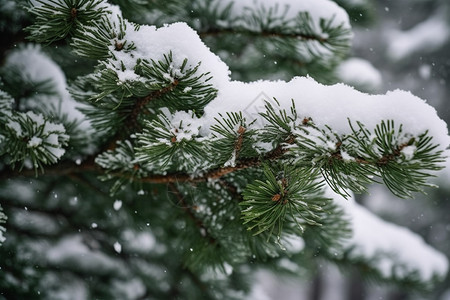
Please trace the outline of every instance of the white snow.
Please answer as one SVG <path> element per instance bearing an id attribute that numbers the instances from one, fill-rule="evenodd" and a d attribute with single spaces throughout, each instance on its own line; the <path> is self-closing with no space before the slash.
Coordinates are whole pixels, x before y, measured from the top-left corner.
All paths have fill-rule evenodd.
<path id="1" fill-rule="evenodd" d="M 122 248 L 121 244 L 117 241 L 113 244 L 114 249 L 117 253 L 121 253 L 122 249 Z"/>
<path id="2" fill-rule="evenodd" d="M 112 294 L 116 296 L 119 299 L 139 299 L 145 295 L 146 287 L 140 278 L 131 278 L 126 280 L 113 280 L 111 288 L 113 292 Z"/>
<path id="3" fill-rule="evenodd" d="M 256 282 L 251 288 L 249 295 L 246 297 L 251 300 L 271 300 L 273 299 L 269 296 L 267 291 L 266 290 L 265 285 L 261 282 Z"/>
<path id="4" fill-rule="evenodd" d="M 420 66 L 418 70 L 419 75 L 422 79 L 426 80 L 430 79 L 432 71 L 432 69 L 431 65 L 427 64 L 424 64 Z"/>
<path id="5" fill-rule="evenodd" d="M 29 141 L 27 145 L 28 147 L 33 148 L 37 147 L 42 143 L 42 139 L 38 137 L 34 136 L 35 137 L 32 137 Z"/>
<path id="6" fill-rule="evenodd" d="M 448 16 L 444 13 L 439 13 L 435 15 L 410 29 L 405 31 L 393 30 L 389 32 L 387 45 L 388 45 L 387 53 L 392 59 L 397 60 L 403 59 L 418 51 L 432 51 L 444 45 L 450 36 L 450 28 L 448 24 Z"/>
<path id="7" fill-rule="evenodd" d="M 412 146 L 407 146 L 402 149 L 401 152 L 404 156 L 406 160 L 411 160 L 414 156 L 414 154 L 417 148 L 416 146 L 410 145 Z"/>
<path id="8" fill-rule="evenodd" d="M 149 230 L 143 231 L 139 231 L 139 232 L 131 230 L 125 230 L 122 234 L 122 238 L 124 242 L 124 248 L 126 248 L 128 252 L 144 253 L 148 253 L 156 250 L 155 248 L 157 245 L 155 236 Z"/>
<path id="9" fill-rule="evenodd" d="M 249 294 L 242 298 L 250 300 L 267 300 L 290 299 L 302 299 L 301 295 L 308 295 L 309 287 L 307 283 L 306 284 L 301 280 L 296 277 L 283 276 L 275 273 L 269 269 L 257 269 L 256 271 L 252 270 L 254 274 L 254 279 Z M 284 262 L 280 264 L 284 265 Z M 337 298 L 331 298 L 334 300 Z"/>
<path id="10" fill-rule="evenodd" d="M 48 297 L 52 299 L 67 300 L 83 300 L 88 298 L 88 290 L 86 286 L 85 282 L 75 279 L 70 281 L 70 283 L 68 283 L 63 286 L 61 286 L 61 290 L 58 292 L 60 293 L 51 291 L 48 293 Z M 61 280 L 59 280 L 58 284 L 61 284 Z"/>
<path id="11" fill-rule="evenodd" d="M 114 210 L 118 211 L 122 206 L 122 201 L 120 200 L 115 200 L 113 204 L 113 206 Z"/>
<path id="12" fill-rule="evenodd" d="M 65 149 L 54 146 L 47 147 L 47 151 L 52 154 L 52 156 L 56 158 L 57 159 L 61 158 L 64 154 L 65 153 Z"/>
<path id="13" fill-rule="evenodd" d="M 382 77 L 380 72 L 367 60 L 354 57 L 356 58 L 351 58 L 341 63 L 337 69 L 337 74 L 340 79 L 345 83 L 353 86 L 367 88 L 371 90 L 376 90 L 381 87 L 382 81 Z"/>
<path id="14" fill-rule="evenodd" d="M 29 211 L 20 209 L 14 209 L 9 216 L 10 218 L 10 222 L 22 230 L 30 231 L 31 232 L 49 235 L 55 235 L 59 233 L 61 229 L 60 224 L 56 220 L 51 218 L 46 214 L 38 212 Z"/>
<path id="15" fill-rule="evenodd" d="M 345 151 L 341 150 L 342 159 L 346 162 L 350 162 L 355 160 L 355 158 L 351 156 Z"/>
<path id="16" fill-rule="evenodd" d="M 32 111 L 28 111 L 27 113 L 26 111 L 26 116 L 31 120 L 33 121 L 37 128 L 38 127 L 43 125 L 46 123 L 43 115 L 39 113 L 35 113 Z M 47 133 L 51 131 L 55 131 L 53 126 L 49 125 L 47 125 L 51 127 L 49 129 L 46 124 L 46 130 L 45 128 L 44 133 Z M 65 131 L 64 126 L 63 128 L 60 124 L 57 130 L 56 128 L 57 131 Z"/>
<path id="17" fill-rule="evenodd" d="M 57 64 L 41 51 L 40 45 L 26 44 L 28 45 L 21 45 L 18 49 L 13 51 L 6 59 L 5 64 L 6 67 L 12 67 L 19 68 L 23 77 L 28 78 L 33 81 L 37 81 L 50 80 L 57 92 L 62 94 L 66 93 L 66 86 L 67 86 L 64 72 L 60 68 Z"/>
<path id="18" fill-rule="evenodd" d="M 300 270 L 300 268 L 298 264 L 294 262 L 287 258 L 282 258 L 278 261 L 278 265 L 279 267 L 289 271 L 292 272 L 298 273 Z"/>
<path id="19" fill-rule="evenodd" d="M 286 234 L 282 236 L 282 240 L 281 243 L 288 253 L 293 254 L 299 253 L 304 249 L 305 245 L 304 241 L 301 237 L 296 235 L 290 234 L 288 235 Z"/>
<path id="20" fill-rule="evenodd" d="M 103 253 L 89 248 L 83 241 L 83 237 L 80 233 L 79 235 L 66 236 L 60 240 L 52 247 L 46 251 L 46 255 L 47 261 L 53 265 L 58 265 L 60 266 L 77 264 L 77 267 L 83 270 L 87 270 L 97 272 L 116 272 L 121 275 L 125 272 L 125 268 L 120 261 L 114 260 Z"/>
<path id="21" fill-rule="evenodd" d="M 201 280 L 206 282 L 211 281 L 222 280 L 226 280 L 233 272 L 233 267 L 225 261 L 222 265 L 210 266 L 206 268 L 205 269 L 202 273 L 200 277 Z"/>
<path id="22" fill-rule="evenodd" d="M 228 160 L 224 163 L 224 167 L 231 166 L 231 167 L 235 167 L 236 163 L 236 159 L 237 151 L 235 150 L 233 150 L 232 154 L 229 160 Z"/>
<path id="23" fill-rule="evenodd" d="M 168 117 L 172 118 L 170 121 L 173 127 L 170 130 L 174 137 L 175 136 L 177 141 L 186 140 L 186 141 L 194 139 L 192 138 L 199 134 L 199 127 L 196 123 L 197 118 L 190 112 L 179 111 Z M 189 120 L 189 122 L 185 122 L 185 120 Z"/>
<path id="24" fill-rule="evenodd" d="M 348 299 L 348 294 L 347 289 L 350 275 L 347 273 L 345 273 L 344 277 L 339 267 L 334 264 L 324 262 L 319 265 L 319 273 L 323 282 L 322 285 L 322 292 L 321 299 L 346 300 Z M 383 300 L 383 298 L 377 298 L 377 300 Z M 365 298 L 364 300 L 369 300 L 369 298 Z M 370 297 L 369 293 L 365 294 Z"/>
<path id="25" fill-rule="evenodd" d="M 229 276 L 231 275 L 233 271 L 233 267 L 229 264 L 226 262 L 224 262 L 223 265 L 224 270 L 225 274 L 225 275 Z"/>
<path id="26" fill-rule="evenodd" d="M 22 127 L 21 126 L 18 122 L 14 121 L 11 119 L 9 119 L 7 124 L 5 125 L 8 127 L 13 130 L 16 136 L 18 137 L 22 137 L 23 135 Z"/>
<path id="27" fill-rule="evenodd" d="M 394 276 L 398 278 L 403 278 L 416 273 L 423 282 L 429 282 L 435 276 L 441 278 L 445 277 L 448 271 L 448 261 L 445 255 L 439 252 L 428 245 L 424 241 L 419 235 L 412 232 L 408 229 L 385 221 L 370 212 L 365 208 L 356 203 L 353 199 L 347 200 L 340 196 L 328 191 L 328 196 L 334 198 L 336 203 L 340 206 L 348 217 L 350 217 L 353 234 L 351 238 L 345 242 L 344 247 L 349 253 L 350 258 L 357 260 L 362 259 L 373 268 L 379 271 L 383 277 L 390 278 Z"/>
<path id="28" fill-rule="evenodd" d="M 2 189 L 2 196 L 6 198 L 10 198 L 14 199 L 19 203 L 31 203 L 34 201 L 36 201 L 35 192 L 41 188 L 41 186 L 34 184 L 36 183 L 31 181 L 13 180 L 11 179 L 7 185 Z"/>
<path id="29" fill-rule="evenodd" d="M 83 300 L 88 299 L 88 291 L 86 282 L 82 278 L 72 275 L 68 275 L 62 276 L 56 272 L 45 272 L 41 278 L 40 283 L 40 288 L 45 291 L 46 297 L 47 299 L 70 300 Z"/>

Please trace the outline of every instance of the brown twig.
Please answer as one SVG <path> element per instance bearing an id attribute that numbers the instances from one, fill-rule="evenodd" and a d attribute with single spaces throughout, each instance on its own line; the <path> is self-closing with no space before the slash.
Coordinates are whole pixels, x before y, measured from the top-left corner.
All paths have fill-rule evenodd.
<path id="1" fill-rule="evenodd" d="M 234 150 L 235 148 L 235 155 L 236 159 L 238 157 L 243 144 L 244 136 L 246 130 L 247 129 L 242 126 L 241 125 L 237 131 L 238 135 L 239 134 L 237 139 L 235 143 Z"/>
<path id="2" fill-rule="evenodd" d="M 400 145 L 390 154 L 387 154 L 381 157 L 376 163 L 377 166 L 380 167 L 387 165 L 390 161 L 392 161 L 399 156 L 400 156 L 402 150 L 407 146 L 408 146 L 408 143 L 404 143 Z"/>
<path id="3" fill-rule="evenodd" d="M 237 162 L 235 166 L 222 167 L 213 169 L 208 171 L 197 177 L 193 177 L 189 174 L 183 173 L 178 173 L 163 175 L 152 175 L 147 177 L 141 178 L 136 178 L 136 180 L 147 183 L 166 183 L 189 182 L 202 182 L 213 179 L 218 179 L 228 174 L 241 170 L 261 165 L 265 161 L 278 159 L 289 150 L 281 145 L 262 157 L 257 157 L 242 159 Z M 290 136 L 285 143 L 292 144 L 295 140 Z M 123 174 L 114 174 L 117 176 L 123 176 Z"/>
<path id="4" fill-rule="evenodd" d="M 233 172 L 261 165 L 263 161 L 274 160 L 279 158 L 289 150 L 281 145 L 276 148 L 264 156 L 242 159 L 237 162 L 235 166 L 221 167 L 210 170 L 197 177 L 192 177 L 192 175 L 185 173 L 175 173 L 163 175 L 151 175 L 146 177 L 140 178 L 133 177 L 133 180 L 139 181 L 145 183 L 152 183 L 161 184 L 183 182 L 203 182 L 212 179 L 217 179 Z M 95 155 L 93 155 L 80 164 L 78 165 L 72 162 L 67 161 L 51 166 L 45 170 L 45 175 L 69 175 L 89 171 L 100 173 L 105 171 L 95 164 Z M 17 171 L 5 170 L 0 173 L 0 180 L 21 176 L 28 177 L 36 176 L 35 171 L 31 170 Z M 116 177 L 131 176 L 119 172 L 117 173 L 109 173 Z M 292 144 L 294 141 L 293 137 L 289 137 L 285 143 Z"/>
<path id="5" fill-rule="evenodd" d="M 400 145 L 390 154 L 386 154 L 384 155 L 376 161 L 372 162 L 360 157 L 356 157 L 355 160 L 356 163 L 361 164 L 367 165 L 370 164 L 375 165 L 378 167 L 383 167 L 396 158 L 401 155 L 401 151 L 407 146 L 409 145 L 408 143 L 404 143 Z M 329 160 L 329 164 L 332 164 L 332 159 L 340 160 L 344 160 L 343 159 L 341 152 L 341 147 L 342 143 L 343 142 L 339 141 L 336 144 L 336 151 L 332 153 Z"/>

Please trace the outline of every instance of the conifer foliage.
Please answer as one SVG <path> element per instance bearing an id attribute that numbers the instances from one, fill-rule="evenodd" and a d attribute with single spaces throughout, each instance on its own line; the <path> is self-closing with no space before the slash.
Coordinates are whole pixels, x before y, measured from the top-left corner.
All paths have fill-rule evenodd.
<path id="1" fill-rule="evenodd" d="M 398 197 L 407 198 L 431 185 L 428 181 L 443 165 L 450 139 L 446 125 L 426 102 L 401 90 L 373 97 L 343 85 L 323 85 L 336 82 L 335 68 L 348 56 L 352 35 L 347 12 L 330 0 L 290 1 L 152 1 L 38 0 L 22 3 L 28 14 L 14 20 L 19 25 L 26 25 L 26 41 L 2 53 L 0 97 L 0 201 L 9 219 L 0 211 L 0 253 L 1 259 L 0 297 L 56 299 L 97 299 L 248 299 L 255 295 L 253 275 L 262 268 L 298 276 L 313 270 L 318 257 L 347 266 L 358 265 L 372 278 L 427 290 L 447 274 L 447 259 L 410 232 L 391 229 L 371 214 L 371 222 L 398 244 L 377 243 L 376 228 L 368 228 L 361 239 L 361 215 L 370 214 L 354 202 L 352 193 L 363 193 L 371 183 L 383 183 Z M 400 243 L 407 240 L 428 263 L 404 254 Z M 7 36 L 15 36 L 19 33 L 11 29 Z M 273 81 L 257 79 L 284 79 L 289 81 Z"/>

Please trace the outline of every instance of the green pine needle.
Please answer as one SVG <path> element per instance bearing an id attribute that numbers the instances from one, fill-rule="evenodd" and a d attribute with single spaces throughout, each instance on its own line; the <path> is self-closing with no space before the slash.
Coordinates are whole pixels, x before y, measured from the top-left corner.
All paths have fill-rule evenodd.
<path id="1" fill-rule="evenodd" d="M 80 24 L 88 24 L 100 18 L 106 12 L 101 0 L 36 0 L 32 6 L 28 7 L 28 10 L 35 18 L 34 24 L 25 29 L 31 34 L 29 39 L 41 43 L 49 43 L 66 38 L 68 36 L 72 35 Z"/>
<path id="2" fill-rule="evenodd" d="M 254 235 L 256 235 L 267 232 L 279 238 L 283 230 L 284 222 L 296 224 L 302 233 L 306 226 L 321 226 L 320 213 L 323 212 L 323 206 L 329 201 L 321 196 L 322 185 L 318 180 L 318 173 L 310 169 L 299 169 L 287 166 L 272 168 L 264 164 L 264 180 L 256 180 L 252 183 L 248 184 L 243 193 L 244 201 L 239 204 L 242 206 L 242 218 Z"/>

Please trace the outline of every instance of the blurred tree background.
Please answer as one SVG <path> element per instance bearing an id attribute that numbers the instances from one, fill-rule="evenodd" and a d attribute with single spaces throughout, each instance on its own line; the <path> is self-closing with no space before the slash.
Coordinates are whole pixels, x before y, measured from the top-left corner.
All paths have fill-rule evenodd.
<path id="1" fill-rule="evenodd" d="M 355 31 L 353 50 L 354 55 L 367 59 L 379 70 L 383 79 L 378 91 L 382 93 L 394 89 L 405 89 L 430 102 L 436 109 L 441 117 L 450 125 L 450 2 L 445 0 L 421 0 L 403 1 L 380 0 L 373 2 L 375 20 L 371 26 L 358 26 Z M 441 187 L 437 190 L 429 190 L 427 195 L 418 195 L 406 203 L 392 196 L 382 187 L 374 186 L 369 194 L 360 199 L 368 208 L 385 218 L 407 227 L 423 236 L 426 241 L 444 253 L 450 255 L 450 195 L 450 178 L 448 168 L 434 181 Z M 446 300 L 450 299 L 450 278 L 448 277 L 440 286 L 436 287 L 432 296 L 416 295 L 405 289 L 378 287 L 368 284 L 362 289 L 365 299 L 429 299 Z"/>
<path id="2" fill-rule="evenodd" d="M 450 123 L 450 2 L 445 0 L 392 0 L 362 1 L 343 0 L 336 2 L 346 8 L 351 18 L 354 34 L 353 44 L 350 59 L 359 58 L 371 64 L 376 70 L 369 70 L 372 76 L 366 76 L 360 72 L 367 70 L 359 65 L 349 65 L 349 68 L 341 68 L 340 79 L 364 91 L 375 93 L 384 93 L 389 90 L 400 89 L 411 91 L 415 95 L 428 100 L 436 109 L 440 117 Z M 450 257 L 450 179 L 449 170 L 445 170 L 434 180 L 439 186 L 438 190 L 429 189 L 426 195 L 419 195 L 405 202 L 391 194 L 384 186 L 373 186 L 368 195 L 358 196 L 358 201 L 385 219 L 407 227 L 424 237 L 426 241 Z M 371 279 L 363 281 L 359 270 L 350 271 L 343 276 L 333 265 L 320 264 L 314 281 L 301 289 L 303 294 L 309 294 L 311 299 L 364 300 L 384 299 L 389 300 L 450 300 L 450 277 L 436 287 L 431 296 L 413 292 L 409 288 L 379 284 Z M 288 285 L 281 288 L 274 284 L 270 285 L 274 295 L 287 291 L 291 299 L 303 299 L 294 295 L 298 292 L 297 282 L 290 281 Z M 269 274 L 264 275 L 273 280 Z"/>

